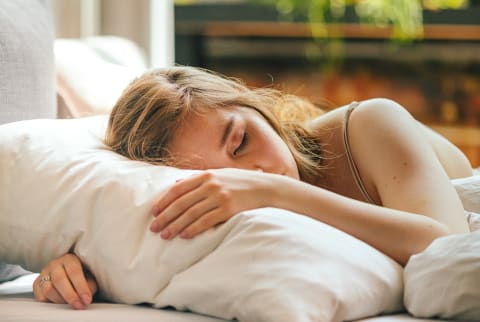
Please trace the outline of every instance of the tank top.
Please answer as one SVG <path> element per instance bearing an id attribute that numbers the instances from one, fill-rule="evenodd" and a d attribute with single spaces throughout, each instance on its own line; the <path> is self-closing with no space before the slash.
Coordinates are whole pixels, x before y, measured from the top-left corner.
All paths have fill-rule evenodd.
<path id="1" fill-rule="evenodd" d="M 377 204 L 371 197 L 368 192 L 362 180 L 359 172 L 352 155 L 350 144 L 348 138 L 348 125 L 350 116 L 353 111 L 359 104 L 358 102 L 352 102 L 348 107 L 344 117 L 343 126 L 343 142 L 345 150 L 345 154 L 348 162 L 349 167 L 353 176 L 355 183 L 366 201 L 372 204 Z"/>

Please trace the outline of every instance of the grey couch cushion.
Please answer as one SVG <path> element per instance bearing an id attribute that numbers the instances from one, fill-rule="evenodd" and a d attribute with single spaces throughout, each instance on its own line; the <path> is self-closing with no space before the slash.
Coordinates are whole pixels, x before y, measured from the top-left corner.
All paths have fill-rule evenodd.
<path id="1" fill-rule="evenodd" d="M 26 119 L 41 118 L 56 118 L 56 111 L 53 45 L 54 35 L 51 14 L 46 0 L 17 1 L 1 0 L 0 5 L 0 124 Z M 17 266 L 0 263 L 0 282 L 13 279 L 28 272 Z"/>
<path id="2" fill-rule="evenodd" d="M 56 103 L 55 92 L 53 44 L 54 37 L 53 26 L 50 9 L 46 0 L 12 1 L 2 1 L 0 3 L 0 124 L 26 119 L 41 118 L 56 118 Z"/>

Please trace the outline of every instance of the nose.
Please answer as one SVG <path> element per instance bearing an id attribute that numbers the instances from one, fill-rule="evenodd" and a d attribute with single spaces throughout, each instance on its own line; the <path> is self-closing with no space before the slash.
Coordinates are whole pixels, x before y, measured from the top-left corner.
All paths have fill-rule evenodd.
<path id="1" fill-rule="evenodd" d="M 244 158 L 246 159 L 236 160 L 236 164 L 235 167 L 247 170 L 251 170 L 270 173 L 274 173 L 276 172 L 274 166 L 270 164 L 271 163 L 267 160 L 260 158 L 254 158 L 250 159 Z"/>

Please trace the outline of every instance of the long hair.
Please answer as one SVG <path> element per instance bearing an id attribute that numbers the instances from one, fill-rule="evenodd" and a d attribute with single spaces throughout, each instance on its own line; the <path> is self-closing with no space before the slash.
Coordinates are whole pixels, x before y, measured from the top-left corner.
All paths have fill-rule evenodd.
<path id="1" fill-rule="evenodd" d="M 230 78 L 202 69 L 191 67 L 174 67 L 170 68 L 153 70 L 134 80 L 125 90 L 113 108 L 109 120 L 105 141 L 113 150 L 129 158 L 154 164 L 175 165 L 175 161 L 168 152 L 168 146 L 177 130 L 191 113 L 203 113 L 211 109 L 226 109 L 236 106 L 251 108 L 261 114 L 288 146 L 296 162 L 302 180 L 312 182 L 319 176 L 322 168 L 322 149 L 314 134 L 305 125 L 308 120 L 323 113 L 323 111 L 307 101 L 293 95 L 284 94 L 277 90 L 269 88 L 250 89 L 237 79 Z"/>

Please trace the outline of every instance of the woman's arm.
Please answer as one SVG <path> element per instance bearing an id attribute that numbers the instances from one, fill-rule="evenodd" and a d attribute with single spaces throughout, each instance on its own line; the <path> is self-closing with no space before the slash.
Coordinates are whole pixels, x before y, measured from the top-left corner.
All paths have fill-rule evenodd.
<path id="1" fill-rule="evenodd" d="M 429 217 L 409 212 L 377 206 L 345 197 L 327 190 L 310 186 L 302 182 L 294 181 L 288 178 L 279 178 L 277 184 L 290 188 L 277 190 L 275 196 L 275 203 L 277 207 L 293 211 L 310 217 L 323 222 L 343 231 L 367 243 L 397 261 L 400 265 L 405 265 L 410 257 L 426 248 L 435 238 L 446 235 L 450 232 L 447 226 Z"/>
<path id="2" fill-rule="evenodd" d="M 405 264 L 410 256 L 423 250 L 435 238 L 446 234 L 467 232 L 468 228 L 463 212 L 463 207 L 448 177 L 430 145 L 415 120 L 402 108 L 396 103 L 386 100 L 373 100 L 362 103 L 351 115 L 349 135 L 353 155 L 363 179 L 373 181 L 384 208 L 348 199 L 321 189 L 313 189 L 297 183 L 297 187 L 287 191 L 277 190 L 277 202 L 281 207 L 305 214 L 336 227 L 366 242 L 390 256 L 400 263 Z"/>
<path id="3" fill-rule="evenodd" d="M 446 171 L 437 156 L 434 148 L 417 121 L 400 105 L 392 101 L 384 99 L 374 99 L 362 103 L 351 115 L 349 131 L 349 135 L 353 156 L 359 169 L 362 178 L 373 183 L 384 207 L 396 209 L 427 216 L 432 218 L 445 225 L 452 233 L 467 232 L 468 228 L 463 210 L 463 206 L 454 188 Z M 452 150 L 451 158 L 461 153 Z"/>
<path id="4" fill-rule="evenodd" d="M 354 200 L 284 176 L 237 169 L 210 170 L 177 183 L 160 199 L 152 214 L 157 216 L 150 229 L 155 232 L 162 231 L 162 238 L 172 239 L 180 232 L 182 237 L 189 238 L 229 218 L 240 211 L 268 206 L 286 209 L 320 220 L 362 240 L 391 257 L 404 266 L 410 256 L 423 250 L 436 238 L 447 234 L 467 232 L 468 228 L 463 212 L 463 207 L 449 179 L 415 120 L 399 105 L 387 100 L 372 100 L 363 103 L 351 114 L 349 136 L 353 155 L 363 179 L 373 182 L 384 207 L 377 206 Z"/>

